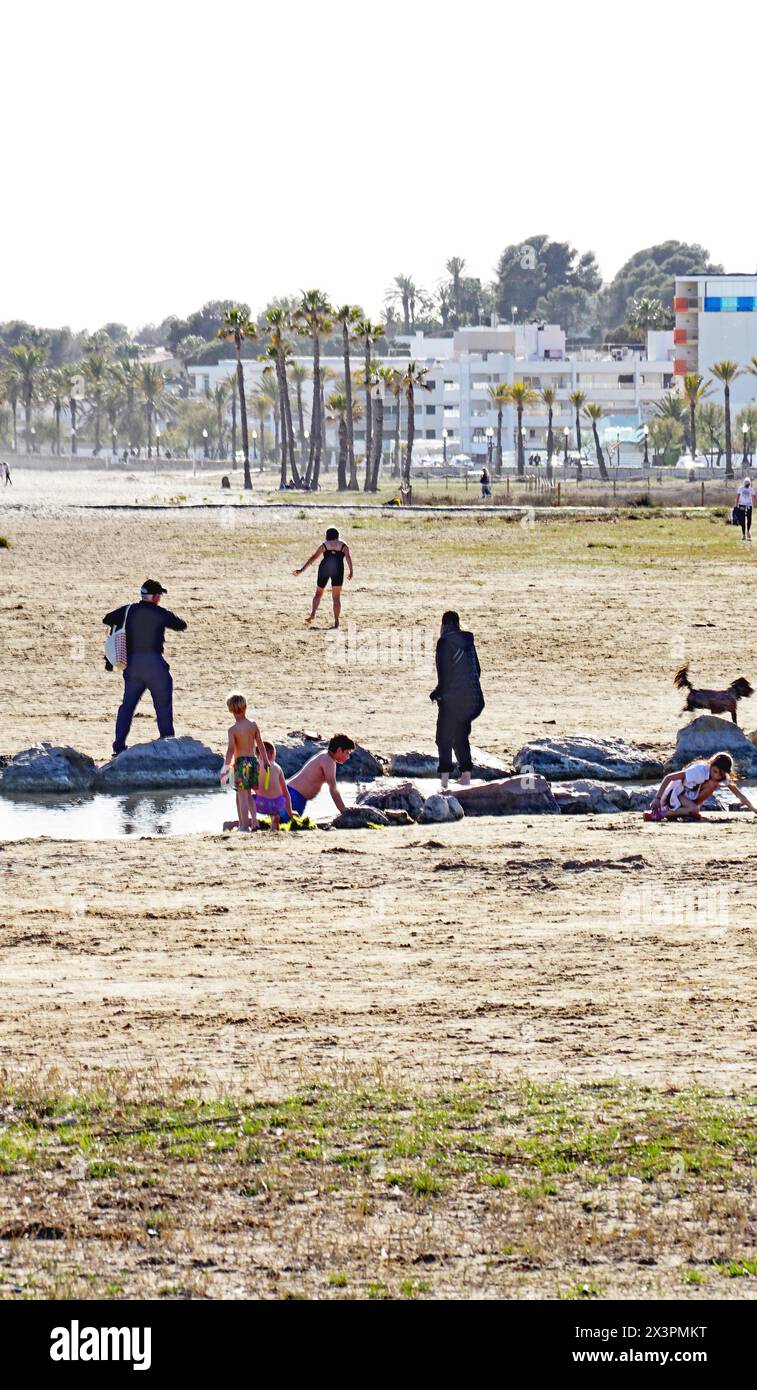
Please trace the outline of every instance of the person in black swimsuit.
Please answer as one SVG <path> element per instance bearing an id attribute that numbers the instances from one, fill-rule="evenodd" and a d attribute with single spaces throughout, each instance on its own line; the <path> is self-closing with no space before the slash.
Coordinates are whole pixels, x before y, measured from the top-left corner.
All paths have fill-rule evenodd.
<path id="1" fill-rule="evenodd" d="M 339 628 L 341 605 L 341 591 L 344 580 L 345 561 L 348 567 L 348 578 L 353 579 L 353 567 L 349 547 L 340 539 L 338 528 L 331 527 L 326 530 L 325 540 L 301 567 L 295 569 L 294 574 L 299 575 L 317 559 L 319 559 L 315 593 L 313 598 L 311 612 L 305 621 L 310 625 L 314 620 L 326 586 L 331 582 L 334 619 L 334 627 Z"/>

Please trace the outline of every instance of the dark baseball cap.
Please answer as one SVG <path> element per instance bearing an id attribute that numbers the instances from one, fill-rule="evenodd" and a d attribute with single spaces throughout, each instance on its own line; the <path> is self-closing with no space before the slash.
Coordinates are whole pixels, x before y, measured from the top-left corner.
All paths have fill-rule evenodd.
<path id="1" fill-rule="evenodd" d="M 168 591 L 157 581 L 148 578 L 141 586 L 141 593 L 146 595 L 167 594 Z"/>

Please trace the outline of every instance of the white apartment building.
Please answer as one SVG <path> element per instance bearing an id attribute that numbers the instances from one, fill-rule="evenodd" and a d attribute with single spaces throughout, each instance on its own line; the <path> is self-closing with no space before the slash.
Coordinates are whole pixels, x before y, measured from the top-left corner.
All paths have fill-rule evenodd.
<path id="1" fill-rule="evenodd" d="M 757 354 L 757 275 L 728 274 L 678 277 L 675 283 L 674 312 L 675 373 L 679 381 L 686 373 L 698 372 L 710 379 L 712 364 L 728 358 L 745 368 Z M 731 406 L 737 410 L 757 399 L 757 377 L 743 371 L 730 385 Z M 723 392 L 719 382 L 714 378 L 711 399 L 722 402 Z"/>
<path id="2" fill-rule="evenodd" d="M 459 451 L 484 459 L 488 450 L 487 430 L 497 431 L 497 408 L 489 396 L 489 386 L 522 381 L 538 393 L 547 385 L 555 387 L 557 396 L 553 417 L 556 450 L 562 448 L 565 426 L 570 430 L 570 447 L 574 447 L 574 412 L 568 398 L 574 390 L 584 391 L 588 399 L 603 406 L 604 415 L 599 434 L 633 440 L 655 404 L 674 386 L 673 332 L 649 333 L 646 352 L 622 346 L 566 354 L 565 333 L 557 324 L 522 324 L 461 329 L 449 338 L 426 338 L 421 334 L 398 339 L 403 355 L 380 359 L 390 367 L 411 359 L 426 367 L 429 390 L 415 393 L 415 438 L 418 457 L 426 450 L 437 455 L 444 446 L 445 430 L 448 455 Z M 191 394 L 197 398 L 236 370 L 233 358 L 212 366 L 190 365 Z M 527 450 L 543 449 L 546 441 L 547 411 L 538 401 L 523 414 Z M 515 448 L 516 413 L 511 405 L 503 411 L 503 450 L 509 455 Z M 248 401 L 260 384 L 265 363 L 250 360 L 243 363 Z M 385 392 L 384 431 L 388 450 L 396 420 L 396 400 Z M 340 378 L 342 374 L 342 358 L 326 357 L 321 362 Z M 358 451 L 364 440 L 364 424 L 359 417 L 355 422 L 355 440 Z M 304 387 L 306 410 L 310 415 L 312 383 Z M 401 400 L 401 425 L 404 439 L 406 400 Z M 327 446 L 335 446 L 335 432 L 327 429 Z M 358 353 L 353 358 L 353 370 L 358 371 L 362 364 Z M 296 358 L 310 366 L 312 358 Z"/>

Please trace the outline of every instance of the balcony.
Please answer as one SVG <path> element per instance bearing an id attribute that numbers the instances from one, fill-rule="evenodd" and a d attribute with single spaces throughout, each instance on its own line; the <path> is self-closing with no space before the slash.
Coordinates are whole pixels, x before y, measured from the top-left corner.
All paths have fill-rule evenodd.
<path id="1" fill-rule="evenodd" d="M 674 297 L 673 306 L 675 312 L 678 313 L 688 312 L 690 305 L 689 297 L 679 296 Z M 697 306 L 694 303 L 694 308 Z"/>
<path id="2" fill-rule="evenodd" d="M 673 365 L 674 374 L 678 376 L 685 376 L 689 369 L 689 365 L 687 359 L 675 358 Z"/>
<path id="3" fill-rule="evenodd" d="M 685 345 L 687 342 L 687 329 L 683 328 L 675 328 L 673 335 L 674 344 L 679 345 Z"/>

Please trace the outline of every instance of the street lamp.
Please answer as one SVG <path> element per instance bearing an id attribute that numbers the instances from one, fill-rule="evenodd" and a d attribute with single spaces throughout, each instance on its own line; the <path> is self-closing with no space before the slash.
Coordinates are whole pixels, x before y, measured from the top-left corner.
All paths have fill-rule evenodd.
<path id="1" fill-rule="evenodd" d="M 207 460 L 209 456 L 208 451 L 208 432 L 207 428 L 203 428 L 202 432 L 204 453 L 204 459 Z"/>
<path id="2" fill-rule="evenodd" d="M 517 315 L 518 309 L 516 305 L 512 305 L 512 320 L 514 325 Z"/>
<path id="3" fill-rule="evenodd" d="M 35 451 L 36 429 L 32 426 L 30 430 L 31 444 L 31 452 L 34 453 Z"/>
<path id="4" fill-rule="evenodd" d="M 112 430 L 112 452 L 115 456 L 117 452 L 117 431 L 115 427 Z"/>
<path id="5" fill-rule="evenodd" d="M 748 468 L 748 437 L 749 429 L 748 425 L 745 421 L 742 425 L 743 451 L 742 462 L 745 468 Z"/>
<path id="6" fill-rule="evenodd" d="M 526 428 L 522 426 L 521 433 L 522 449 L 524 466 L 526 462 L 527 431 Z"/>
<path id="7" fill-rule="evenodd" d="M 568 448 L 570 431 L 568 427 L 566 426 L 563 431 L 564 439 L 564 465 L 567 469 L 568 461 Z"/>
<path id="8" fill-rule="evenodd" d="M 492 462 L 493 439 L 494 433 L 493 428 L 490 426 L 486 428 L 485 432 L 487 443 L 487 460 L 490 467 Z"/>
<path id="9" fill-rule="evenodd" d="M 648 446 L 649 434 L 649 430 L 647 426 L 644 426 L 643 432 L 644 442 L 644 451 L 643 462 L 644 466 L 648 466 L 649 464 Z"/>
<path id="10" fill-rule="evenodd" d="M 74 426 L 71 430 L 71 454 L 72 456 L 76 455 L 77 451 L 77 432 Z"/>
<path id="11" fill-rule="evenodd" d="M 156 456 L 159 460 L 160 456 L 160 448 L 161 432 L 160 428 L 156 428 Z"/>
<path id="12" fill-rule="evenodd" d="M 253 461 L 257 460 L 257 443 L 258 435 L 257 431 L 253 429 L 252 433 L 253 447 Z"/>
<path id="13" fill-rule="evenodd" d="M 447 449 L 448 431 L 445 427 L 442 432 L 443 446 L 443 461 L 446 466 L 447 460 Z"/>

